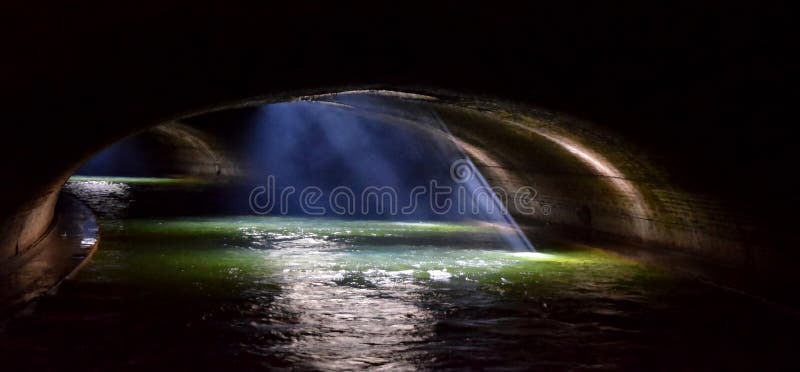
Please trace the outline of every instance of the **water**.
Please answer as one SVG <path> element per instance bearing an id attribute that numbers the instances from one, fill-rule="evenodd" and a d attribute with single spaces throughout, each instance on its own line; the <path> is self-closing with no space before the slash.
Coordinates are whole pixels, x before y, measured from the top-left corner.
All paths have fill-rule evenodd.
<path id="1" fill-rule="evenodd" d="M 79 368 L 91 370 L 148 369 L 259 369 L 342 370 L 361 369 L 412 370 L 424 369 L 583 370 L 648 369 L 747 369 L 759 366 L 787 366 L 797 325 L 796 319 L 742 297 L 689 280 L 675 278 L 659 270 L 587 247 L 538 243 L 541 253 L 515 252 L 505 250 L 500 227 L 478 222 L 402 222 L 215 215 L 196 203 L 214 187 L 177 180 L 143 179 L 78 179 L 65 187 L 92 207 L 101 219 L 102 239 L 99 251 L 75 281 L 67 282 L 56 295 L 43 299 L 24 316 L 10 323 L 0 336 L 0 356 L 7 366 L 30 369 Z M 174 195 L 189 193 L 182 215 L 176 215 Z"/>

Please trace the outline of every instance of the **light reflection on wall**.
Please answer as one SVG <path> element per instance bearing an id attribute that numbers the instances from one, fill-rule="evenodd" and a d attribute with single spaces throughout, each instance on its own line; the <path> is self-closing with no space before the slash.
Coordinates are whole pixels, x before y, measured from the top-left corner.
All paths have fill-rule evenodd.
<path id="1" fill-rule="evenodd" d="M 644 197 L 634 184 L 626 178 L 624 174 L 620 171 L 609 161 L 605 157 L 585 146 L 564 136 L 540 129 L 531 127 L 511 121 L 507 121 L 512 125 L 533 133 L 550 141 L 572 154 L 578 159 L 603 177 L 627 199 L 627 209 L 635 224 L 638 237 L 645 238 L 651 235 L 651 211 Z"/>

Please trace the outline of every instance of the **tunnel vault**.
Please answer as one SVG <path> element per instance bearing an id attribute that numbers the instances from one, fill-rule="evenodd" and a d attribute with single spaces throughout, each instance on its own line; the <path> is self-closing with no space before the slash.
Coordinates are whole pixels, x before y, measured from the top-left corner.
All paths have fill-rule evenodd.
<path id="1" fill-rule="evenodd" d="M 146 133 L 173 148 L 184 173 L 207 177 L 235 175 L 238 171 L 235 160 L 225 158 L 225 149 L 213 144 L 208 135 L 182 124 L 182 120 L 209 112 L 286 100 L 310 100 L 335 104 L 341 95 L 356 94 L 378 95 L 386 99 L 429 105 L 447 125 L 461 146 L 470 156 L 492 186 L 511 191 L 527 185 L 536 191 L 530 203 L 539 213 L 523 214 L 512 205 L 509 209 L 529 234 L 569 239 L 606 237 L 651 248 L 677 249 L 728 264 L 745 265 L 752 263 L 752 255 L 738 237 L 737 221 L 720 212 L 724 208 L 715 201 L 692 195 L 670 186 L 663 174 L 646 162 L 641 152 L 603 129 L 573 118 L 530 107 L 489 99 L 438 92 L 403 93 L 385 90 L 370 90 L 325 94 L 295 95 L 251 99 L 174 116 L 167 123 L 155 126 Z M 0 262 L 11 260 L 31 246 L 50 224 L 58 190 L 77 166 L 77 162 L 64 167 L 54 176 L 40 184 L 43 194 L 30 196 L 9 216 L 4 216 Z M 384 112 L 385 107 L 365 105 L 345 108 L 361 115 L 386 115 L 397 120 L 403 120 L 402 112 Z M 86 143 L 87 148 L 98 148 L 103 143 Z M 89 157 L 89 152 L 84 152 L 83 161 Z"/>

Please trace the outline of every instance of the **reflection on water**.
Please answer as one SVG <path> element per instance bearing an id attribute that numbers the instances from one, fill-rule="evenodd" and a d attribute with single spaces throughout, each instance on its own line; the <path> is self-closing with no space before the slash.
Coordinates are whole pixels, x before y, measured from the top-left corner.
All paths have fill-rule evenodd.
<path id="1" fill-rule="evenodd" d="M 375 268 L 365 269 L 348 265 L 348 253 L 326 249 L 324 241 L 303 238 L 295 242 L 280 243 L 275 250 L 269 252 L 269 258 L 282 267 L 280 278 L 282 291 L 269 310 L 275 314 L 294 314 L 290 332 L 293 342 L 279 344 L 260 352 L 265 356 L 285 354 L 287 359 L 322 369 L 345 369 L 361 366 L 377 365 L 410 368 L 414 367 L 409 357 L 410 346 L 423 341 L 426 333 L 430 332 L 432 313 L 419 305 L 421 285 L 415 282 L 412 270 L 389 271 Z"/>
<path id="2" fill-rule="evenodd" d="M 89 179 L 79 182 L 70 182 L 65 185 L 65 190 L 70 193 L 76 196 L 83 201 L 88 201 L 93 210 L 102 210 L 105 218 L 117 218 L 121 217 L 121 213 L 125 211 L 130 204 L 131 200 L 130 186 L 122 182 L 113 182 L 100 178 L 96 179 Z"/>
<path id="3" fill-rule="evenodd" d="M 762 365 L 764 353 L 781 357 L 788 347 L 775 329 L 791 329 L 795 325 L 733 297 L 591 249 L 550 245 L 543 254 L 506 251 L 495 226 L 465 222 L 424 223 L 236 216 L 164 216 L 154 209 L 152 216 L 125 213 L 125 204 L 135 200 L 158 199 L 164 190 L 187 186 L 174 183 L 159 185 L 82 180 L 67 187 L 99 211 L 103 236 L 99 252 L 76 280 L 65 284 L 58 295 L 45 299 L 29 316 L 10 325 L 0 339 L 0 355 L 11 367 L 48 368 L 65 365 L 90 369 L 239 369 L 294 368 L 304 370 L 346 370 L 364 368 L 397 370 L 486 368 L 491 369 L 667 369 L 689 365 L 748 368 L 747 360 Z M 767 351 L 734 340 L 758 338 L 768 334 L 773 341 Z M 765 320 L 751 330 L 740 318 L 762 313 Z M 728 309 L 748 308 L 738 315 Z"/>

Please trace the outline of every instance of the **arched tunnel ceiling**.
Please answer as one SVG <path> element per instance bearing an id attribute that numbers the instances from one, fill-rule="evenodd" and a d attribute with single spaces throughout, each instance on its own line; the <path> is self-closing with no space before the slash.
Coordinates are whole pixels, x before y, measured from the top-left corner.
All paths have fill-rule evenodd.
<path id="1" fill-rule="evenodd" d="M 591 124 L 572 118 L 529 107 L 504 103 L 497 100 L 479 99 L 456 95 L 428 95 L 380 90 L 347 92 L 343 95 L 330 94 L 297 96 L 290 98 L 348 105 L 337 101 L 339 97 L 354 94 L 365 94 L 383 96 L 398 100 L 418 100 L 431 105 L 486 174 L 490 184 L 511 190 L 524 186 L 533 186 L 538 194 L 538 207 L 555 211 L 547 216 L 538 216 L 524 224 L 530 226 L 542 223 L 605 233 L 634 242 L 685 249 L 723 261 L 739 265 L 746 261 L 749 254 L 741 243 L 736 217 L 714 200 L 701 200 L 670 185 L 658 169 L 642 159 L 640 154 L 621 139 Z M 203 134 L 175 121 L 148 131 L 162 142 L 183 152 L 176 155 L 195 159 L 184 162 L 194 168 L 187 173 L 213 174 L 223 162 L 226 175 L 236 174 L 236 166 L 204 139 Z M 34 207 L 27 209 L 37 216 L 47 216 L 39 207 L 51 208 L 53 203 L 46 195 L 53 196 L 69 174 L 77 167 L 77 163 L 63 165 L 60 175 L 43 184 L 45 194 L 32 202 Z M 381 105 L 380 101 L 374 106 L 348 107 L 361 115 L 380 115 L 403 120 L 403 105 Z M 193 112 L 175 117 L 177 121 L 212 111 L 274 102 L 274 98 L 262 97 Z M 21 219 L 31 226 L 30 219 Z"/>
<path id="2" fill-rule="evenodd" d="M 532 187 L 535 192 L 535 207 L 548 213 L 523 214 L 510 203 L 511 210 L 535 234 L 579 234 L 586 231 L 594 231 L 632 242 L 684 249 L 723 261 L 741 264 L 745 258 L 736 227 L 737 220 L 726 212 L 714 219 L 710 215 L 723 207 L 713 200 L 708 200 L 702 206 L 685 191 L 671 187 L 657 168 L 643 160 L 637 150 L 600 128 L 579 120 L 537 109 L 459 96 L 434 96 L 383 90 L 363 91 L 294 97 L 298 100 L 331 104 L 354 115 L 380 119 L 389 124 L 408 125 L 433 136 L 443 136 L 436 123 L 418 122 L 416 116 L 407 114 L 407 110 L 434 110 L 437 118 L 445 123 L 462 147 L 474 160 L 491 185 L 502 189 L 510 195 L 522 187 Z M 173 159 L 184 174 L 215 176 L 215 170 L 224 169 L 225 176 L 235 176 L 240 166 L 234 158 L 226 158 L 225 154 L 235 152 L 215 143 L 213 136 L 224 137 L 228 135 L 223 122 L 211 135 L 175 121 L 154 128 L 143 133 L 157 138 L 167 146 L 163 155 Z M 248 106 L 258 106 L 272 101 L 259 98 L 189 114 L 176 120 L 181 121 L 210 112 Z M 544 225 L 567 230 L 542 229 Z M 353 103 L 351 96 L 362 97 Z"/>
<path id="3" fill-rule="evenodd" d="M 203 8 L 187 2 L 109 9 L 99 3 L 84 9 L 43 9 L 5 3 L 8 32 L 2 94 L 8 120 L 17 124 L 18 138 L 3 137 L 3 149 L 31 163 L 5 161 L 2 168 L 13 174 L 24 174 L 34 186 L 37 177 L 54 176 L 26 170 L 52 161 L 38 151 L 39 146 L 65 152 L 69 162 L 76 161 L 69 153 L 74 142 L 105 143 L 188 111 L 264 94 L 279 100 L 296 94 L 325 92 L 346 87 L 374 86 L 413 91 L 439 89 L 492 96 L 573 114 L 617 131 L 653 152 L 653 160 L 669 167 L 673 178 L 703 192 L 726 193 L 740 203 L 760 182 L 736 182 L 738 168 L 780 170 L 784 166 L 750 157 L 726 158 L 727 152 L 782 137 L 773 112 L 781 104 L 778 75 L 767 72 L 782 70 L 780 61 L 764 51 L 762 40 L 782 41 L 779 25 L 788 19 L 779 7 L 754 10 L 737 1 L 721 10 L 711 3 L 666 6 L 628 2 L 611 5 L 565 2 L 505 4 L 490 11 L 467 4 L 426 4 L 425 10 L 374 4 L 358 8 L 313 2 Z M 790 154 L 783 149 L 766 147 L 778 159 Z M 778 182 L 780 190 L 791 190 L 793 186 Z M 759 50 L 760 59 L 744 58 Z M 90 145 L 82 156 L 100 148 Z M 39 128 L 47 125 L 47 137 Z"/>
<path id="4" fill-rule="evenodd" d="M 783 40 L 778 26 L 788 19 L 780 7 L 761 10 L 763 18 L 753 22 L 753 9 L 737 6 L 715 13 L 712 3 L 666 8 L 634 2 L 614 6 L 562 2 L 505 6 L 493 12 L 463 4 L 430 4 L 425 12 L 397 7 L 370 6 L 370 16 L 333 4 L 267 4 L 257 7 L 186 8 L 184 4 L 140 5 L 126 9 L 102 9 L 103 5 L 82 9 L 42 9 L 11 5 L 4 14 L 13 15 L 8 26 L 7 58 L 3 59 L 3 112 L 14 133 L 0 138 L 3 171 L 16 178 L 0 196 L 4 222 L 4 237 L 21 234 L 31 239 L 41 230 L 27 232 L 21 227 L 49 217 L 36 209 L 52 202 L 52 195 L 82 159 L 126 135 L 197 112 L 254 97 L 270 101 L 357 88 L 384 88 L 450 97 L 453 105 L 475 109 L 493 118 L 530 126 L 523 112 L 533 106 L 574 115 L 611 131 L 614 137 L 589 139 L 625 178 L 660 184 L 661 199 L 677 200 L 671 208 L 693 214 L 695 205 L 706 205 L 710 221 L 726 215 L 703 195 L 717 194 L 739 209 L 751 210 L 756 221 L 739 229 L 743 234 L 762 225 L 779 231 L 750 236 L 764 246 L 783 245 L 791 224 L 782 216 L 796 204 L 795 182 L 782 176 L 793 158 L 788 146 L 768 146 L 773 139 L 787 136 L 778 119 L 786 98 L 779 94 L 781 63 L 767 51 L 758 60 L 747 57 L 764 46 L 762 39 Z M 535 116 L 539 135 L 594 134 L 578 124 L 561 133 L 548 123 L 546 110 Z M 622 143 L 636 145 L 647 152 L 607 151 Z M 686 204 L 684 194 L 671 192 L 672 184 L 696 192 Z M 639 164 L 657 164 L 665 173 L 643 171 Z M 763 204 L 761 195 L 770 195 L 782 202 Z M 545 156 L 518 145 L 514 150 Z M 652 195 L 642 192 L 652 209 Z M 719 234 L 712 225 L 701 229 Z M 517 133 L 528 128 L 505 129 Z"/>

